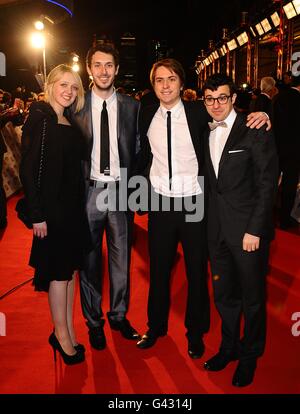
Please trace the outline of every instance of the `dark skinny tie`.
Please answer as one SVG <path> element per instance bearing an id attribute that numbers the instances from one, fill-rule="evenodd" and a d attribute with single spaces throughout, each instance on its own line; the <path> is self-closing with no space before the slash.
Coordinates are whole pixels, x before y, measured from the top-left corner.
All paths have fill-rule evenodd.
<path id="1" fill-rule="evenodd" d="M 106 107 L 106 101 L 103 101 L 103 107 L 101 113 L 101 130 L 100 137 L 101 141 L 100 164 L 100 173 L 104 173 L 104 175 L 110 175 L 110 149 L 109 136 L 109 132 L 108 113 Z"/>
<path id="2" fill-rule="evenodd" d="M 172 181 L 171 183 L 172 177 L 172 159 L 171 140 L 171 111 L 167 111 L 167 130 L 168 148 L 168 158 L 169 176 L 169 188 L 171 191 Z"/>

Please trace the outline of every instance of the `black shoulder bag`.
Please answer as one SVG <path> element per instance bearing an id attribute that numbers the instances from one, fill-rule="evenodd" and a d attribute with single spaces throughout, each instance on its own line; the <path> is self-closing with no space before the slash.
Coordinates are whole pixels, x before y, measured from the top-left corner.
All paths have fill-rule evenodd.
<path id="1" fill-rule="evenodd" d="M 23 198 L 19 199 L 16 205 L 15 209 L 17 213 L 18 218 L 23 222 L 28 229 L 32 229 L 33 227 L 31 217 L 29 211 L 27 202 L 26 197 L 21 197 Z M 41 180 L 43 164 L 44 156 L 45 143 L 46 127 L 46 119 L 44 119 L 43 123 L 42 136 L 41 145 L 40 158 L 38 175 L 37 186 L 38 192 L 40 192 L 41 186 Z"/>

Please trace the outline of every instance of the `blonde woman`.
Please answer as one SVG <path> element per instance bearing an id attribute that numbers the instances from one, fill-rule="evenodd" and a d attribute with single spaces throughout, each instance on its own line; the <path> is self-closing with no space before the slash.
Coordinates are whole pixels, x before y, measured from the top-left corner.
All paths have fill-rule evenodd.
<path id="1" fill-rule="evenodd" d="M 54 351 L 54 357 L 59 351 L 65 363 L 69 365 L 84 361 L 84 347 L 76 341 L 73 323 L 73 315 L 74 279 L 76 270 L 81 268 L 84 253 L 87 247 L 88 234 L 84 210 L 84 189 L 81 171 L 81 163 L 84 153 L 84 141 L 78 129 L 65 117 L 65 109 L 73 104 L 77 113 L 84 105 L 84 91 L 80 77 L 69 66 L 59 65 L 49 73 L 45 87 L 45 101 L 33 103 L 27 120 L 23 127 L 22 144 L 22 160 L 20 170 L 20 175 L 33 225 L 33 239 L 29 263 L 35 270 L 34 281 L 35 290 L 48 292 L 49 302 L 54 329 L 48 340 Z"/>

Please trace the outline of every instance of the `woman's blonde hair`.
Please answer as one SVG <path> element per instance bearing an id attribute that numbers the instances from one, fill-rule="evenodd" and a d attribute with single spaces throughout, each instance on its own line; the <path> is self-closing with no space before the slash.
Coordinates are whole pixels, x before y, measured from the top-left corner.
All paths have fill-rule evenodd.
<path id="1" fill-rule="evenodd" d="M 78 93 L 74 103 L 75 112 L 79 112 L 83 108 L 84 104 L 84 91 L 81 79 L 78 73 L 73 71 L 70 66 L 64 64 L 60 64 L 51 70 L 47 77 L 45 85 L 45 101 L 51 105 L 53 101 L 53 87 L 54 83 L 58 81 L 62 78 L 65 73 L 71 73 L 74 77 L 78 85 Z"/>

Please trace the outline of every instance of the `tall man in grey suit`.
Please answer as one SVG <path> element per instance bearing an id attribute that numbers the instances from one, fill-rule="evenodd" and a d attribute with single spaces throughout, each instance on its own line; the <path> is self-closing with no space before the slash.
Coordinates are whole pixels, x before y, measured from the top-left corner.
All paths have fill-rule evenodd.
<path id="1" fill-rule="evenodd" d="M 212 272 L 215 304 L 222 321 L 222 339 L 219 352 L 205 363 L 204 367 L 211 371 L 219 371 L 225 368 L 231 360 L 240 359 L 232 381 L 233 386 L 245 386 L 252 383 L 256 367 L 256 361 L 264 352 L 266 332 L 265 291 L 265 278 L 267 270 L 270 242 L 274 235 L 272 211 L 277 185 L 278 162 L 275 143 L 272 133 L 264 129 L 250 129 L 246 126 L 244 116 L 236 113 L 233 106 L 236 98 L 235 87 L 231 79 L 227 75 L 215 74 L 208 79 L 203 88 L 206 108 L 213 121 L 205 133 L 206 189 L 208 186 L 208 206 L 207 211 L 209 252 Z M 242 312 L 244 317 L 244 339 L 240 340 L 240 319 Z"/>
<path id="2" fill-rule="evenodd" d="M 139 103 L 132 98 L 114 91 L 114 80 L 119 68 L 119 56 L 117 51 L 112 45 L 104 44 L 93 47 L 88 51 L 86 63 L 88 74 L 93 78 L 93 88 L 86 93 L 84 108 L 75 116 L 75 120 L 82 131 L 86 141 L 87 151 L 87 159 L 84 163 L 84 173 L 86 188 L 86 207 L 93 247 L 91 252 L 87 256 L 84 270 L 80 274 L 81 298 L 83 313 L 89 329 L 89 337 L 92 347 L 99 350 L 105 348 L 106 342 L 103 326 L 104 322 L 101 306 L 102 296 L 101 290 L 102 284 L 102 238 L 105 230 L 108 249 L 108 263 L 110 283 L 110 310 L 107 314 L 108 320 L 112 329 L 117 330 L 127 339 L 138 339 L 139 335 L 126 318 L 129 296 L 129 273 L 130 253 L 129 232 L 130 222 L 128 213 L 119 209 L 113 211 L 107 206 L 98 204 L 99 199 L 105 200 L 106 196 L 114 191 L 118 194 L 119 184 L 130 177 L 139 145 L 137 126 Z"/>

